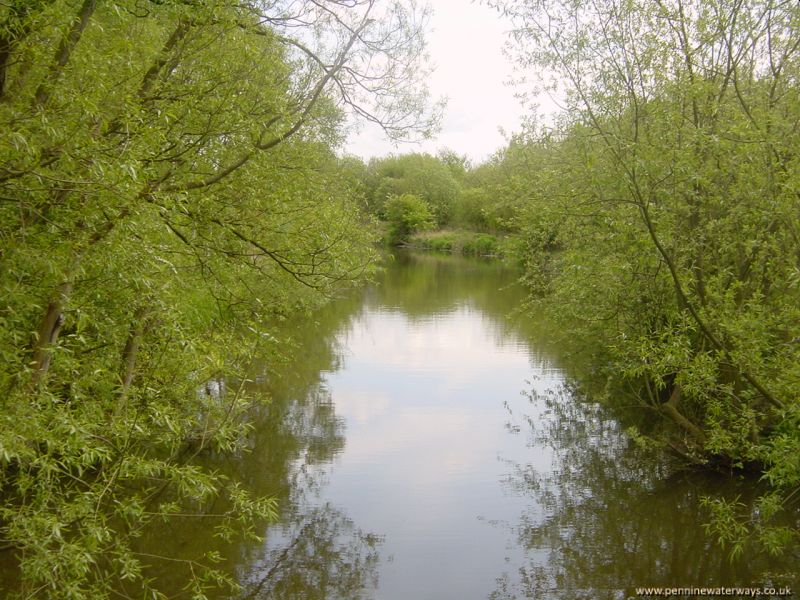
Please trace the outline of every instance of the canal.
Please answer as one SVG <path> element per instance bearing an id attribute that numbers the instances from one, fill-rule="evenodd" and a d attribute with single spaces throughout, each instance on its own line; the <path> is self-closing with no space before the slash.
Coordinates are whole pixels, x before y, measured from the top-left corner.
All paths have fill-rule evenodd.
<path id="1" fill-rule="evenodd" d="M 286 324 L 294 339 L 293 360 L 264 369 L 251 391 L 269 399 L 254 413 L 247 451 L 233 456 L 209 456 L 206 463 L 258 493 L 277 497 L 280 519 L 256 532 L 264 539 L 221 543 L 200 519 L 178 519 L 141 542 L 147 553 L 199 560 L 210 548 L 219 552 L 243 590 L 241 598 L 336 600 L 507 600 L 513 598 L 626 598 L 643 586 L 763 586 L 792 584 L 793 563 L 751 553 L 734 562 L 705 535 L 702 496 L 738 497 L 746 507 L 758 491 L 753 483 L 736 477 L 695 473 L 639 447 L 626 435 L 625 426 L 576 390 L 568 355 L 560 350 L 558 333 L 535 315 L 515 312 L 525 298 L 514 271 L 497 263 L 428 255 L 398 255 L 373 285 L 331 305 L 311 319 Z M 179 591 L 185 582 L 185 572 L 168 566 L 151 574 Z"/>

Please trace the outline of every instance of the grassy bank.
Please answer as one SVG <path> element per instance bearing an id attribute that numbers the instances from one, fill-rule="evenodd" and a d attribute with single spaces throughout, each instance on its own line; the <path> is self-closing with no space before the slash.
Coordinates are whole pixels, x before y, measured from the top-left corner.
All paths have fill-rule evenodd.
<path id="1" fill-rule="evenodd" d="M 496 257 L 502 257 L 506 255 L 506 239 L 490 234 L 464 230 L 441 230 L 417 233 L 411 236 L 405 245 L 414 249 L 429 251 L 447 252 L 469 256 Z"/>

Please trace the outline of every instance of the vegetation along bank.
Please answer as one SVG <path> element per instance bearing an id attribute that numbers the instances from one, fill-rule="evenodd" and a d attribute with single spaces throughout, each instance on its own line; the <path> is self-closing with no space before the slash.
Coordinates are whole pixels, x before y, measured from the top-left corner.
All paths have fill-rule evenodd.
<path id="1" fill-rule="evenodd" d="M 777 555 L 797 546 L 798 529 L 774 520 L 799 501 L 800 479 L 800 4 L 764 1 L 492 2 L 519 26 L 511 37 L 518 66 L 558 94 L 564 110 L 554 122 L 532 123 L 485 163 L 474 165 L 454 151 L 397 155 L 364 162 L 338 154 L 346 111 L 355 111 L 399 140 L 428 132 L 437 122 L 424 88 L 422 21 L 401 4 L 323 2 L 283 3 L 15 0 L 0 8 L 0 440 L 0 553 L 18 576 L 19 597 L 104 598 L 121 589 L 138 596 L 156 591 L 132 542 L 144 529 L 226 497 L 230 512 L 213 516 L 220 535 L 240 535 L 260 519 L 275 517 L 275 504 L 192 462 L 201 453 L 241 451 L 253 398 L 246 393 L 255 358 L 281 360 L 289 341 L 273 335 L 273 324 L 306 313 L 369 277 L 376 264 L 375 242 L 507 257 L 518 263 L 530 294 L 525 310 L 544 311 L 564 328 L 592 366 L 595 399 L 637 415 L 633 436 L 702 468 L 754 473 L 768 484 L 754 519 L 736 501 L 712 501 L 709 532 L 735 555 L 752 546 Z M 215 556 L 204 556 L 187 585 L 195 595 L 234 584 L 214 568 Z M 198 392 L 208 380 L 238 382 L 222 399 Z"/>

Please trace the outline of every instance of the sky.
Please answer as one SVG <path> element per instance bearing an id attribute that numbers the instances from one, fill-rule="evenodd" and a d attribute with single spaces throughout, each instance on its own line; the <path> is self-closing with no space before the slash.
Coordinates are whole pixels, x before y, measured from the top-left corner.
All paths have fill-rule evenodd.
<path id="1" fill-rule="evenodd" d="M 429 81 L 432 98 L 446 97 L 447 101 L 440 131 L 435 137 L 420 144 L 407 144 L 397 145 L 388 141 L 377 126 L 364 126 L 360 133 L 351 133 L 345 148 L 346 152 L 367 159 L 392 153 L 426 152 L 434 154 L 440 149 L 447 148 L 467 157 L 474 163 L 480 163 L 506 144 L 507 135 L 520 129 L 520 120 L 524 112 L 508 83 L 512 73 L 512 66 L 501 51 L 511 24 L 500 17 L 496 11 L 470 0 L 431 0 L 434 13 L 429 23 L 428 52 L 435 69 Z"/>

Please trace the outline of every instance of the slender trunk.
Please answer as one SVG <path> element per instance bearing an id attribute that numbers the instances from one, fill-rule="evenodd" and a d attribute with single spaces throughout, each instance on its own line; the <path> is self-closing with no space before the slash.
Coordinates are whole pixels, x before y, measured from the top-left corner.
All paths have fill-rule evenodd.
<path id="1" fill-rule="evenodd" d="M 667 267 L 672 278 L 677 294 L 682 300 L 686 308 L 702 334 L 714 348 L 730 356 L 730 348 L 715 335 L 686 296 L 675 264 L 658 237 L 645 200 L 640 191 L 636 188 L 637 201 L 644 224 L 652 241 Z M 775 407 L 782 410 L 784 406 L 783 402 L 775 396 L 765 387 L 763 383 L 749 372 L 736 365 L 737 372 L 761 394 L 763 398 Z"/>
<path id="2" fill-rule="evenodd" d="M 8 61 L 9 61 L 14 43 L 16 39 L 12 34 L 7 33 L 0 36 L 0 100 L 4 99 L 6 86 L 5 86 Z"/>
<path id="3" fill-rule="evenodd" d="M 704 446 L 706 438 L 702 430 L 693 423 L 680 412 L 678 408 L 680 402 L 682 398 L 682 391 L 679 383 L 675 385 L 668 401 L 661 405 L 661 411 L 665 414 L 677 424 L 687 431 L 702 448 Z"/>
<path id="4" fill-rule="evenodd" d="M 167 76 L 174 68 L 174 66 L 163 73 L 164 68 L 170 60 L 173 52 L 176 47 L 184 38 L 189 31 L 192 24 L 189 20 L 181 19 L 178 23 L 175 29 L 165 43 L 160 53 L 143 77 L 138 93 L 140 98 L 144 98 L 152 88 L 155 82 L 161 77 Z"/>
<path id="5" fill-rule="evenodd" d="M 130 330 L 122 355 L 122 368 L 121 377 L 122 383 L 116 408 L 113 414 L 118 415 L 123 412 L 127 404 L 128 394 L 134 378 L 138 351 L 145 330 L 146 312 L 145 308 L 141 307 L 135 311 L 132 319 Z"/>
<path id="6" fill-rule="evenodd" d="M 142 78 L 137 94 L 143 105 L 151 103 L 153 99 L 148 99 L 148 95 L 157 82 L 165 80 L 179 63 L 180 52 L 175 53 L 177 47 L 191 29 L 193 22 L 181 18 L 165 43 L 160 52 Z M 121 117 L 117 116 L 111 121 L 102 135 L 119 134 L 123 131 Z"/>
<path id="7" fill-rule="evenodd" d="M 7 81 L 9 63 L 17 45 L 30 34 L 32 13 L 41 12 L 52 0 L 17 0 L 10 4 L 5 21 L 0 24 L 0 103 L 6 99 Z"/>
<path id="8" fill-rule="evenodd" d="M 52 358 L 52 349 L 56 344 L 65 319 L 64 312 L 73 290 L 73 278 L 85 254 L 91 247 L 105 239 L 111 232 L 118 221 L 109 220 L 102 229 L 97 231 L 90 237 L 86 246 L 74 254 L 66 280 L 57 287 L 46 309 L 37 332 L 37 337 L 33 346 L 32 359 L 33 375 L 31 381 L 32 388 L 40 385 L 46 378 Z M 119 220 L 123 220 L 129 211 L 125 209 L 118 216 Z"/>
<path id="9" fill-rule="evenodd" d="M 40 107 L 45 105 L 50 97 L 52 89 L 56 84 L 89 22 L 96 7 L 97 0 L 84 0 L 80 10 L 68 31 L 61 40 L 52 64 L 47 74 L 35 93 L 35 104 Z"/>
<path id="10" fill-rule="evenodd" d="M 73 287 L 72 283 L 68 281 L 59 285 L 44 314 L 39 328 L 33 350 L 33 376 L 31 382 L 34 387 L 42 383 L 46 377 L 52 360 L 52 349 L 56 344 L 65 319 L 64 311 Z"/>

